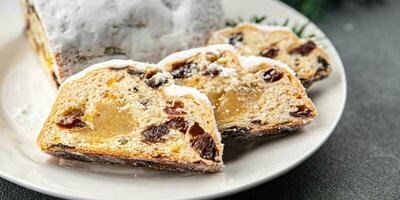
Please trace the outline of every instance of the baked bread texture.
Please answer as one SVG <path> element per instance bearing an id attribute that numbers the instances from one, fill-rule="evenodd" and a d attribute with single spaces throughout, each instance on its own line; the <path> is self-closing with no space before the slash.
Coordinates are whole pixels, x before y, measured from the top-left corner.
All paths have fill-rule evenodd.
<path id="1" fill-rule="evenodd" d="M 329 75 L 331 71 L 329 55 L 313 41 L 309 39 L 299 39 L 289 28 L 285 27 L 261 25 L 248 23 L 243 23 L 234 28 L 227 28 L 214 32 L 211 36 L 208 42 L 209 45 L 216 44 L 225 44 L 223 43 L 234 45 L 241 55 L 246 56 L 260 56 L 278 60 L 288 65 L 296 72 L 297 76 L 302 82 L 305 87 L 309 87 L 314 82 L 323 79 Z"/>
<path id="2" fill-rule="evenodd" d="M 130 59 L 147 62 L 157 62 L 167 55 L 176 51 L 204 45 L 207 41 L 210 32 L 222 28 L 224 22 L 223 11 L 220 0 L 120 0 L 99 0 L 95 1 L 79 0 L 23 0 L 26 19 L 27 21 L 26 32 L 34 48 L 40 56 L 44 66 L 58 84 L 62 83 L 66 78 L 93 64 L 111 59 Z"/>
<path id="3" fill-rule="evenodd" d="M 181 86 L 174 85 L 172 77 L 168 74 L 148 64 L 131 61 L 113 60 L 92 66 L 66 80 L 61 86 L 57 97 L 51 111 L 37 140 L 38 145 L 42 151 L 53 155 L 70 159 L 132 165 L 179 171 L 217 172 L 223 167 L 222 156 L 223 147 L 216 123 L 212 107 L 207 97 L 195 89 Z"/>
<path id="4" fill-rule="evenodd" d="M 213 104 L 216 120 L 224 142 L 251 138 L 259 136 L 266 136 L 283 133 L 297 129 L 313 121 L 317 114 L 317 110 L 307 95 L 300 81 L 289 67 L 281 62 L 266 58 L 253 56 L 249 57 L 239 56 L 234 48 L 230 45 L 214 45 L 202 48 L 198 48 L 180 52 L 171 55 L 158 63 L 158 67 L 170 73 L 177 84 L 196 88 L 207 95 Z"/>

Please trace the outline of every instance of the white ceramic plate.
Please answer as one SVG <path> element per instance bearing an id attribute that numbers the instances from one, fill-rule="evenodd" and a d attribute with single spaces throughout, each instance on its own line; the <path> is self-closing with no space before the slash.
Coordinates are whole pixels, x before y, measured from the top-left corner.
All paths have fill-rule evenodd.
<path id="1" fill-rule="evenodd" d="M 345 75 L 342 63 L 336 51 L 328 39 L 321 41 L 328 51 L 333 59 L 333 73 L 329 78 L 313 86 L 309 91 L 312 98 L 319 110 L 319 116 L 315 122 L 298 133 L 280 139 L 244 147 L 244 150 L 227 160 L 225 169 L 219 173 L 206 175 L 173 173 L 140 168 L 132 168 L 74 162 L 56 159 L 40 152 L 35 143 L 35 139 L 54 98 L 56 93 L 34 53 L 25 39 L 23 33 L 24 24 L 18 2 L 13 0 L 1 0 L 0 8 L 0 62 L 0 176 L 20 185 L 37 191 L 64 198 L 83 199 L 180 199 L 214 197 L 236 192 L 272 179 L 291 169 L 303 161 L 319 148 L 329 136 L 335 127 L 340 117 L 344 107 L 346 95 L 346 86 Z M 224 7 L 228 17 L 242 16 L 246 18 L 255 14 L 266 15 L 281 22 L 290 17 L 292 22 L 307 22 L 303 16 L 289 7 L 277 1 L 255 0 L 242 1 L 238 0 L 224 0 Z M 318 28 L 311 23 L 307 30 L 323 36 Z"/>

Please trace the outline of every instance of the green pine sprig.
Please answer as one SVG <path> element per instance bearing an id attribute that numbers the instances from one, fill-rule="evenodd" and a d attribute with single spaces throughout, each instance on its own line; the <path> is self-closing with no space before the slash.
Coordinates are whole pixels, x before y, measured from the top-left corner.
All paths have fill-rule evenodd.
<path id="1" fill-rule="evenodd" d="M 292 31 L 300 38 L 312 38 L 316 37 L 316 33 L 306 33 L 306 28 L 308 27 L 309 23 L 310 22 L 308 22 L 301 24 L 296 23 L 293 25 L 288 25 L 290 24 L 290 20 L 288 17 L 285 21 L 281 22 L 278 22 L 273 20 L 269 20 L 268 21 L 267 16 L 261 16 L 255 15 L 246 20 L 245 20 L 241 17 L 237 17 L 236 19 L 227 19 L 225 23 L 226 27 L 235 27 L 239 24 L 245 21 L 253 23 L 260 24 L 265 24 L 277 26 L 283 26 L 291 28 Z"/>

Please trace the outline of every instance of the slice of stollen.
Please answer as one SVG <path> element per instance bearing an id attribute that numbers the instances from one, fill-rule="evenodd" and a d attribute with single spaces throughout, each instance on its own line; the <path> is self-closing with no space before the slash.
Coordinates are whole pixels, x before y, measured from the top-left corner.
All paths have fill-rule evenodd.
<path id="1" fill-rule="evenodd" d="M 190 171 L 215 172 L 223 168 L 222 155 L 223 147 L 215 121 L 212 107 L 207 97 L 195 89 L 181 86 L 174 85 L 172 77 L 168 74 L 148 64 L 131 61 L 115 60 L 95 65 L 67 79 L 60 88 L 58 95 L 50 114 L 41 131 L 37 141 L 38 146 L 45 152 L 57 156 L 72 159 L 140 166 L 179 171 Z"/>
<path id="2" fill-rule="evenodd" d="M 161 61 L 158 66 L 172 75 L 177 84 L 196 88 L 208 96 L 213 105 L 218 127 L 225 142 L 231 139 L 247 138 L 277 134 L 295 130 L 308 124 L 317 116 L 317 110 L 307 95 L 300 81 L 289 67 L 281 62 L 266 58 L 253 56 L 249 57 L 238 56 L 235 50 L 229 45 L 214 45 L 202 48 L 198 48 L 173 54 Z"/>

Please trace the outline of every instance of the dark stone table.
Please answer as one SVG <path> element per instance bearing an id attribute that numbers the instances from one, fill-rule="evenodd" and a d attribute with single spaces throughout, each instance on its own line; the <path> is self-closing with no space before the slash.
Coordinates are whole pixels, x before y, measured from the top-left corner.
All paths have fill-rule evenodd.
<path id="1" fill-rule="evenodd" d="M 288 173 L 274 180 L 249 190 L 227 197 L 231 199 L 371 199 L 400 199 L 400 0 L 389 0 L 386 4 L 369 7 L 363 7 L 348 5 L 337 11 L 332 10 L 330 16 L 318 23 L 317 23 L 332 41 L 343 59 L 348 79 L 348 101 L 342 119 L 333 134 L 323 146 L 316 153 L 303 163 Z M 58 199 L 31 191 L 4 180 L 0 178 L 0 199 Z"/>

